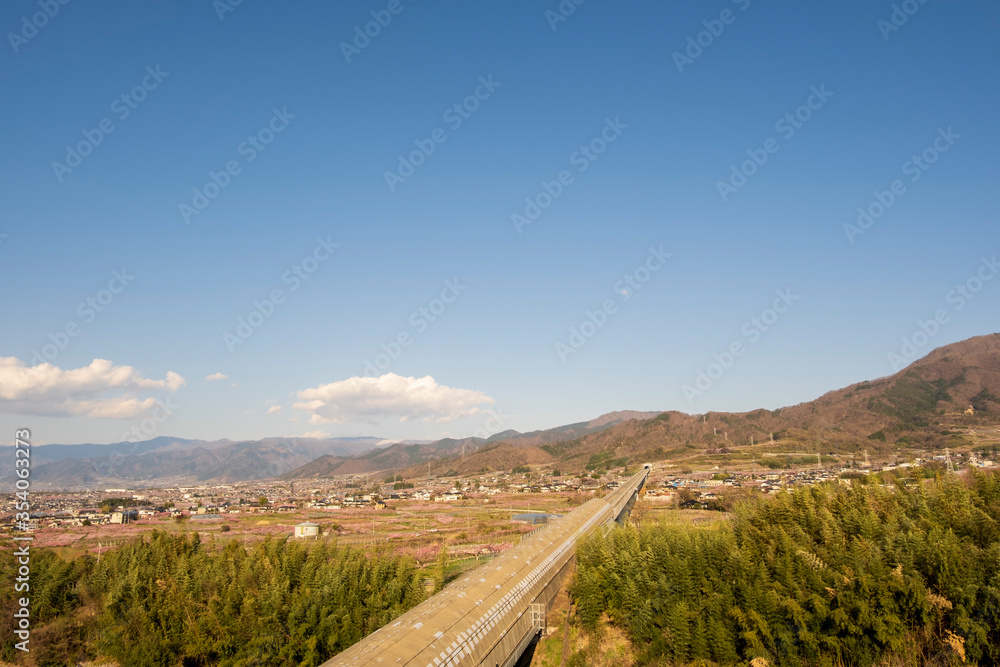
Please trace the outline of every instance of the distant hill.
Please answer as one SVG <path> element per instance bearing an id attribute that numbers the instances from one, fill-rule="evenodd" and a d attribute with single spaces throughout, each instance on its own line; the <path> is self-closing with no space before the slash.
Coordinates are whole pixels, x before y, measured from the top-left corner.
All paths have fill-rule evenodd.
<path id="1" fill-rule="evenodd" d="M 425 444 L 418 445 L 399 443 L 355 457 L 324 456 L 284 475 L 280 479 L 300 479 L 324 477 L 343 474 L 364 474 L 380 471 L 406 471 L 407 475 L 414 476 L 422 470 L 424 474 L 440 474 L 452 468 L 502 470 L 528 463 L 543 463 L 552 458 L 535 445 L 560 442 L 598 432 L 627 421 L 655 417 L 657 412 L 620 411 L 602 415 L 594 420 L 525 433 L 510 430 L 495 434 L 486 439 L 472 437 L 460 439 L 448 438 Z"/>
<path id="2" fill-rule="evenodd" d="M 550 464 L 567 472 L 598 469 L 643 461 L 682 460 L 697 456 L 717 456 L 723 464 L 751 444 L 774 441 L 773 449 L 813 456 L 821 452 L 890 452 L 899 445 L 933 450 L 970 444 L 941 426 L 948 422 L 972 425 L 1000 423 L 1000 334 L 989 334 L 939 348 L 894 375 L 862 382 L 827 393 L 815 400 L 771 411 L 762 409 L 743 413 L 611 412 L 589 421 L 524 433 L 508 430 L 487 438 L 444 439 L 432 442 L 406 441 L 386 446 L 381 438 L 273 438 L 251 441 L 207 441 L 162 437 L 138 443 L 125 442 L 108 445 L 40 445 L 33 448 L 32 482 L 44 488 L 83 488 L 246 481 L 269 478 L 302 479 L 389 471 L 411 476 L 454 472 L 470 474 L 511 469 L 517 465 Z M 9 474 L 0 480 L 2 488 L 12 488 L 14 477 Z M 971 405 L 974 415 L 962 414 Z"/>
<path id="3" fill-rule="evenodd" d="M 857 435 L 885 428 L 891 432 L 905 432 L 926 428 L 947 412 L 961 411 L 972 405 L 976 411 L 997 415 L 1000 402 L 1000 334 L 989 334 L 939 348 L 892 376 L 859 383 L 824 395 L 814 401 L 788 408 L 783 416 L 802 428 L 819 428 L 835 423 Z"/>
<path id="4" fill-rule="evenodd" d="M 450 454 L 454 450 L 448 443 L 441 447 L 437 442 L 428 444 L 414 444 L 398 443 L 354 457 L 348 457 L 325 455 L 279 477 L 288 480 L 314 478 L 345 474 L 363 474 L 376 471 L 406 468 L 415 464 Z"/>
<path id="5" fill-rule="evenodd" d="M 447 474 L 465 475 L 509 471 L 518 466 L 552 463 L 555 459 L 541 448 L 534 446 L 516 446 L 506 442 L 489 443 L 467 455 L 454 455 L 431 462 L 431 474 L 439 476 Z M 402 471 L 403 477 L 414 477 L 427 474 L 426 466 L 420 465 Z"/>
<path id="6" fill-rule="evenodd" d="M 602 415 L 592 420 L 543 430 L 538 430 L 523 434 L 509 430 L 490 436 L 485 442 L 505 442 L 519 446 L 540 445 L 546 443 L 559 442 L 588 435 L 627 421 L 651 419 L 657 416 L 660 412 L 618 411 L 614 411 Z"/>
<path id="7" fill-rule="evenodd" d="M 933 450 L 970 444 L 941 428 L 943 422 L 956 420 L 971 425 L 995 425 L 1000 423 L 1000 334 L 990 334 L 939 348 L 892 376 L 862 382 L 825 394 L 815 400 L 780 409 L 733 413 L 710 412 L 700 416 L 668 411 L 651 420 L 626 422 L 592 435 L 539 447 L 564 468 L 584 468 L 593 463 L 626 457 L 629 461 L 679 459 L 698 454 L 738 450 L 754 443 L 775 443 L 776 449 L 807 454 L 832 452 L 851 453 L 867 449 L 875 453 L 889 453 L 896 444 Z M 961 414 L 972 405 L 974 416 Z"/>
<path id="8" fill-rule="evenodd" d="M 818 453 L 853 453 L 868 450 L 875 454 L 887 454 L 899 445 L 934 450 L 970 444 L 942 428 L 942 422 L 958 420 L 971 425 L 1000 424 L 1000 334 L 990 334 L 939 348 L 896 374 L 832 391 L 814 400 L 785 408 L 737 413 L 710 412 L 699 416 L 674 411 L 662 413 L 613 412 L 588 422 L 525 434 L 507 432 L 493 436 L 485 444 L 475 439 L 437 442 L 438 448 L 423 453 L 422 460 L 401 471 L 404 476 L 416 476 L 431 473 L 437 475 L 452 471 L 462 474 L 476 474 L 530 464 L 550 464 L 566 472 L 611 467 L 647 461 L 682 460 L 693 457 L 716 456 L 720 463 L 736 458 L 752 443 L 765 443 L 773 450 L 813 458 Z M 324 474 L 337 474 L 356 464 L 341 462 L 324 470 Z M 389 461 L 368 455 L 364 472 Z M 969 417 L 962 413 L 971 405 L 975 414 Z M 393 460 L 394 471 L 407 459 Z"/>
<path id="9" fill-rule="evenodd" d="M 119 455 L 140 454 L 170 447 L 183 447 L 198 441 L 193 440 L 161 436 L 145 441 L 136 442 L 126 441 L 109 444 L 92 444 L 88 443 L 71 445 L 60 444 L 34 445 L 32 449 L 32 460 L 33 466 L 67 459 L 98 458 L 111 456 L 115 454 Z M 0 452 L 13 449 L 10 447 L 0 447 Z"/>
<path id="10" fill-rule="evenodd" d="M 42 488 L 79 489 L 247 481 L 275 477 L 325 455 L 349 457 L 375 449 L 384 439 L 374 437 L 316 439 L 308 438 L 271 438 L 247 441 L 206 441 L 159 437 L 148 441 L 115 443 L 107 445 L 37 445 L 32 448 L 32 484 Z M 16 479 L 9 474 L 0 479 L 0 487 L 10 489 Z"/>

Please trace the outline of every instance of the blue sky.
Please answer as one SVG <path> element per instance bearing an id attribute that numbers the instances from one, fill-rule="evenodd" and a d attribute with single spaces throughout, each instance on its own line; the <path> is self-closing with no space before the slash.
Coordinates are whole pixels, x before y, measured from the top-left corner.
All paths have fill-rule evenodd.
<path id="1" fill-rule="evenodd" d="M 0 433 L 30 426 L 38 442 L 113 442 L 145 422 L 146 434 L 215 439 L 314 434 L 423 438 L 551 427 L 616 410 L 740 410 L 796 404 L 843 385 L 893 373 L 893 362 L 997 328 L 996 268 L 1000 132 L 997 126 L 1000 4 L 982 2 L 841 2 L 562 2 L 506 2 L 216 3 L 156 1 L 57 4 L 16 0 L 0 6 L 0 173 L 4 194 L 1 234 Z M 408 344 L 366 376 L 366 364 L 401 337 Z M 879 214 L 855 230 L 859 207 Z"/>

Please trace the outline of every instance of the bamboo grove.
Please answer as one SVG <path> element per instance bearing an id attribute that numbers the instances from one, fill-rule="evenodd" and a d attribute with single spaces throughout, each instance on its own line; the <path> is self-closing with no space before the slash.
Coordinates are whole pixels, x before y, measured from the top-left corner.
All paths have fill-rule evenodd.
<path id="1" fill-rule="evenodd" d="M 600 635 L 607 622 L 622 629 L 630 639 L 638 664 L 674 665 L 695 664 L 845 665 L 902 664 L 1000 664 L 1000 474 L 973 472 L 963 479 L 951 476 L 933 480 L 866 478 L 848 486 L 834 483 L 798 489 L 740 505 L 731 520 L 709 527 L 668 528 L 661 525 L 626 526 L 582 541 L 577 550 L 578 570 L 573 590 L 579 621 L 592 632 L 591 650 L 598 651 Z M 580 652 L 570 663 L 588 664 L 587 652 Z"/>
<path id="2" fill-rule="evenodd" d="M 201 543 L 197 534 L 190 536 L 157 532 L 104 554 L 99 562 L 89 555 L 69 562 L 43 550 L 32 554 L 32 614 L 34 626 L 30 656 L 12 649 L 12 628 L 0 628 L 5 637 L 0 658 L 38 665 L 64 665 L 95 658 L 109 658 L 124 666 L 224 665 L 234 667 L 274 665 L 318 665 L 424 599 L 425 594 L 415 562 L 409 558 L 367 553 L 320 541 L 309 545 L 271 538 L 247 549 L 238 540 L 215 546 Z M 12 619 L 12 598 L 3 598 L 3 624 Z M 3 556 L 4 579 L 8 581 L 12 565 L 9 553 Z"/>

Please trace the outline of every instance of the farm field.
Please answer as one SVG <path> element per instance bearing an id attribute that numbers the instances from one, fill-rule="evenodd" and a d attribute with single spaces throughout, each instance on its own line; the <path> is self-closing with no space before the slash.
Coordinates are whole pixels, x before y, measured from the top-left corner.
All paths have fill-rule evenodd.
<path id="1" fill-rule="evenodd" d="M 539 526 L 512 519 L 515 515 L 530 513 L 561 515 L 581 504 L 580 495 L 571 493 L 498 495 L 485 502 L 482 498 L 445 503 L 407 500 L 389 502 L 387 509 L 363 508 L 315 510 L 306 509 L 270 514 L 233 513 L 218 515 L 194 515 L 179 522 L 167 517 L 142 519 L 129 524 L 107 524 L 91 526 L 40 526 L 35 532 L 35 548 L 49 548 L 63 558 L 72 559 L 85 554 L 96 556 L 154 530 L 179 534 L 198 534 L 204 543 L 216 542 L 220 547 L 231 541 L 239 541 L 250 546 L 268 537 L 293 539 L 294 525 L 308 521 L 319 525 L 320 537 L 298 539 L 332 541 L 344 546 L 361 547 L 390 554 L 412 556 L 420 566 L 435 561 L 441 548 L 446 547 L 450 561 L 480 560 L 510 548 Z"/>

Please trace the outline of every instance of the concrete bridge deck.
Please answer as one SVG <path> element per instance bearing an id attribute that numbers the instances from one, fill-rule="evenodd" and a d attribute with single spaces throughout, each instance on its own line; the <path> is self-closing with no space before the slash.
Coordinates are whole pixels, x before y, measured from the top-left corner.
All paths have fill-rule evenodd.
<path id="1" fill-rule="evenodd" d="M 573 556 L 577 540 L 599 527 L 617 520 L 627 513 L 647 478 L 649 470 L 644 469 L 604 498 L 595 498 L 536 532 L 490 562 L 466 574 L 443 590 L 325 663 L 322 667 L 356 667 L 362 665 L 408 665 L 412 667 L 476 666 L 511 667 L 544 627 L 546 613 L 558 591 L 564 574 Z"/>

